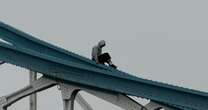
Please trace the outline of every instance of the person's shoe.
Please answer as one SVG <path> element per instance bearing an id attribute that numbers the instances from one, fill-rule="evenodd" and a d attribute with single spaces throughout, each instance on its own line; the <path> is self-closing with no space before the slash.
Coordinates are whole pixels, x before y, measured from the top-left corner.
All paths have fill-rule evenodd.
<path id="1" fill-rule="evenodd" d="M 117 69 L 117 66 L 113 64 L 109 66 L 111 66 L 112 67 L 116 69 Z"/>
<path id="2" fill-rule="evenodd" d="M 6 62 L 4 61 L 0 61 L 0 65 L 4 64 Z"/>

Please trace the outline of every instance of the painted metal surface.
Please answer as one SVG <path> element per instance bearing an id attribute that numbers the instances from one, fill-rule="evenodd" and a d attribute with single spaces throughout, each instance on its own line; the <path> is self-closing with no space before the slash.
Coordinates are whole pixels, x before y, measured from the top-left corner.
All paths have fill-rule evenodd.
<path id="1" fill-rule="evenodd" d="M 179 110 L 177 109 L 171 108 L 157 103 L 155 102 L 150 101 L 150 103 L 148 103 L 145 107 L 149 109 L 147 110 L 153 110 L 158 108 L 162 108 L 161 107 L 165 109 L 163 110 Z"/>
<path id="2" fill-rule="evenodd" d="M 29 85 L 11 94 L 4 96 L 0 98 L 0 110 L 7 110 L 7 108 L 16 102 L 22 99 L 23 98 L 33 94 L 37 92 L 39 92 L 54 86 L 56 85 L 56 82 L 51 80 L 44 77 L 39 78 L 38 80 L 34 81 Z"/>
<path id="3" fill-rule="evenodd" d="M 114 92 L 146 98 L 159 102 L 177 106 L 185 109 L 202 110 L 208 110 L 208 93 L 202 92 L 169 85 L 139 78 L 118 70 L 108 67 L 101 65 L 99 65 L 92 61 L 88 59 L 73 53 L 57 47 L 37 39 L 14 28 L 3 23 L 0 23 L 0 60 L 2 60 L 15 65 L 42 73 L 44 75 L 62 82 L 67 83 L 88 87 L 97 90 L 102 90 Z"/>
<path id="4" fill-rule="evenodd" d="M 29 110 L 37 110 L 37 94 L 36 93 L 31 95 L 30 94 L 29 103 Z M 37 80 L 37 73 L 33 71 L 29 71 L 29 75 L 30 73 L 29 78 L 29 83 L 31 84 L 35 81 Z"/>
<path id="5" fill-rule="evenodd" d="M 78 93 L 76 97 L 76 99 L 77 103 L 81 106 L 83 110 L 93 110 L 93 109 L 89 103 L 82 97 L 83 96 Z"/>

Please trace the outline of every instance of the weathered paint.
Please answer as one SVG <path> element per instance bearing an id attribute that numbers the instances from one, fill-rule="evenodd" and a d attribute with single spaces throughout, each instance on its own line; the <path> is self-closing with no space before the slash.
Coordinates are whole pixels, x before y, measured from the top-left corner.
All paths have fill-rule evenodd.
<path id="1" fill-rule="evenodd" d="M 98 90 L 103 90 L 112 92 L 116 92 L 135 96 L 147 98 L 155 101 L 168 104 L 179 108 L 183 108 L 186 110 L 190 109 L 197 110 L 208 110 L 208 93 L 192 90 L 174 86 L 152 81 L 139 78 L 118 70 L 108 67 L 101 65 L 99 65 L 92 61 L 88 59 L 73 53 L 57 47 L 37 39 L 14 28 L 3 23 L 0 23 L 0 39 L 5 42 L 0 42 L 0 60 L 2 60 L 12 64 L 32 70 L 39 72 L 48 77 L 56 79 L 65 83 L 76 84 Z"/>

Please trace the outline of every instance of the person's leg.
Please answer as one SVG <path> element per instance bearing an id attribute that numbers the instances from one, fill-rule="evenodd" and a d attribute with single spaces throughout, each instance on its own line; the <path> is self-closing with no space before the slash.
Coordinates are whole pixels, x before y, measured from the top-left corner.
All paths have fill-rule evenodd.
<path id="1" fill-rule="evenodd" d="M 114 68 L 117 68 L 117 66 L 113 64 L 113 63 L 111 59 L 111 55 L 110 57 L 109 53 L 105 53 L 105 54 L 108 59 L 106 59 L 108 64 L 110 64 L 108 65 Z"/>
<path id="2" fill-rule="evenodd" d="M 92 57 L 92 61 L 95 61 L 94 57 L 93 59 Z"/>
<path id="3" fill-rule="evenodd" d="M 111 59 L 111 55 L 110 57 L 109 53 L 105 53 L 99 56 L 99 58 L 100 59 L 99 62 L 100 60 L 104 63 L 108 63 L 108 65 L 114 68 L 118 68 L 112 63 Z"/>
<path id="4" fill-rule="evenodd" d="M 105 64 L 106 60 L 104 55 L 102 53 L 99 57 L 98 55 L 98 60 L 100 64 Z"/>
<path id="5" fill-rule="evenodd" d="M 111 60 L 109 61 L 108 62 L 109 66 L 114 67 L 112 68 L 117 68 L 117 66 L 113 64 Z"/>

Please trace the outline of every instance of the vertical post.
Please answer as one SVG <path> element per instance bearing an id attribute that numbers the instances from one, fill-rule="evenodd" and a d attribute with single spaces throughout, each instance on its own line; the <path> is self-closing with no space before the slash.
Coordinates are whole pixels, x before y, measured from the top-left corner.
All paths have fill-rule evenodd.
<path id="1" fill-rule="evenodd" d="M 60 88 L 62 96 L 63 102 L 63 110 L 74 110 L 74 103 L 76 96 L 79 91 L 79 89 L 75 87 L 63 84 L 60 84 Z"/>
<path id="2" fill-rule="evenodd" d="M 72 99 L 73 100 L 69 99 L 64 99 L 63 101 L 64 107 L 63 105 L 64 110 L 74 110 L 74 101 L 76 100 Z"/>
<path id="3" fill-rule="evenodd" d="M 30 110 L 37 110 L 37 94 L 36 93 L 31 95 L 29 101 L 30 99 L 29 106 L 30 106 Z M 29 81 L 31 85 L 33 81 L 37 80 L 37 73 L 33 71 L 30 70 L 30 77 L 29 75 L 30 81 Z"/>

